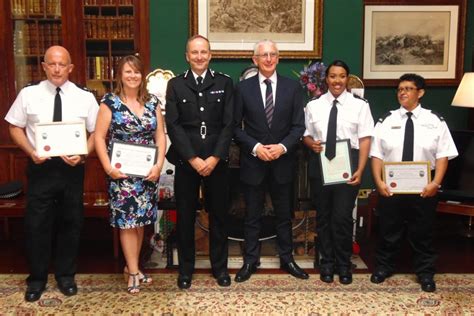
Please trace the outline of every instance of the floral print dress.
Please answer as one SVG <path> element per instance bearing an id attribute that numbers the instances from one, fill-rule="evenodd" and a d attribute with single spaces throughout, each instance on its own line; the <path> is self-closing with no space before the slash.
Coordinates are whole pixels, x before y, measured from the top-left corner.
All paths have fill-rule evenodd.
<path id="1" fill-rule="evenodd" d="M 155 222 L 157 215 L 157 183 L 143 180 L 143 178 L 137 177 L 129 177 L 126 179 L 112 180 L 109 176 L 108 181 L 109 185 L 110 209 L 111 212 L 110 221 L 111 226 L 126 229 L 138 227 L 151 224 Z M 111 153 L 111 142 L 118 141 L 140 144 L 155 144 L 155 132 L 157 127 L 156 110 L 159 106 L 159 102 L 156 97 L 152 96 L 150 100 L 145 105 L 144 113 L 141 117 L 137 117 L 121 100 L 116 94 L 108 93 L 103 98 L 101 102 L 107 105 L 112 113 L 112 117 L 109 129 L 109 141 L 108 152 Z"/>

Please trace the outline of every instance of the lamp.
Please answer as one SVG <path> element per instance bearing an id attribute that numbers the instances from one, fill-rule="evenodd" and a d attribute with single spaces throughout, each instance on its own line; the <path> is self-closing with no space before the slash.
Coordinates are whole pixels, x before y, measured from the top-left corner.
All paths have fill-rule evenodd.
<path id="1" fill-rule="evenodd" d="M 453 106 L 466 107 L 474 108 L 474 72 L 468 72 L 464 74 L 464 75 L 453 99 L 452 104 Z"/>

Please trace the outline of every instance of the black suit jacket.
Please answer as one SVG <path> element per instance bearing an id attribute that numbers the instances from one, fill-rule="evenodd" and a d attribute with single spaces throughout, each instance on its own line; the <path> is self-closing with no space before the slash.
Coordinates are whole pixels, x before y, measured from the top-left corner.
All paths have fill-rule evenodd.
<path id="1" fill-rule="evenodd" d="M 228 160 L 229 147 L 233 131 L 233 84 L 231 79 L 226 75 L 208 70 L 201 88 L 198 88 L 193 75 L 190 70 L 172 79 L 168 83 L 166 95 L 166 117 L 167 130 L 171 143 L 166 157 L 172 164 L 188 164 L 189 159 L 196 156 L 205 159 L 210 156 L 216 156 L 221 158 L 221 162 Z M 204 140 L 201 135 L 201 128 L 204 122 L 206 129 L 206 135 Z"/>
<path id="2" fill-rule="evenodd" d="M 276 181 L 281 184 L 290 182 L 294 177 L 296 166 L 296 158 L 295 153 L 297 145 L 305 130 L 303 105 L 302 90 L 298 82 L 294 80 L 278 75 L 277 80 L 274 111 L 271 128 L 269 127 L 266 119 L 260 86 L 257 75 L 239 83 L 236 88 L 234 118 L 235 122 L 234 137 L 241 150 L 240 157 L 240 177 L 243 182 L 253 185 L 260 184 L 263 180 L 268 168 L 270 168 Z M 287 152 L 278 159 L 271 162 L 265 162 L 252 155 L 252 150 L 257 143 L 266 144 L 282 144 L 287 148 Z"/>

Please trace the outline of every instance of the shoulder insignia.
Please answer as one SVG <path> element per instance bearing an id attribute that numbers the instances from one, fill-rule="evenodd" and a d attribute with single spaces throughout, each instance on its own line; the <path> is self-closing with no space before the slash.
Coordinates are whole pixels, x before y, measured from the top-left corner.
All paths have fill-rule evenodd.
<path id="1" fill-rule="evenodd" d="M 217 73 L 226 77 L 231 78 L 230 76 L 224 73 L 220 72 Z"/>
<path id="2" fill-rule="evenodd" d="M 74 83 L 77 87 L 81 89 L 90 93 L 92 93 L 92 91 L 85 86 L 80 85 L 76 83 Z"/>
<path id="3" fill-rule="evenodd" d="M 183 76 L 185 79 L 187 77 L 189 72 L 191 71 L 189 69 L 187 70 L 183 73 L 178 76 Z"/>
<path id="4" fill-rule="evenodd" d="M 24 88 L 26 87 L 35 86 L 33 85 L 37 85 L 42 81 L 33 81 L 35 82 L 31 82 L 25 85 Z"/>
<path id="5" fill-rule="evenodd" d="M 215 72 L 211 69 L 210 68 L 208 69 L 211 76 L 212 77 L 214 78 L 215 76 Z"/>
<path id="6" fill-rule="evenodd" d="M 445 121 L 444 117 L 440 114 L 439 113 L 432 110 L 431 109 L 431 113 L 438 117 L 442 122 Z"/>
<path id="7" fill-rule="evenodd" d="M 390 111 L 388 112 L 383 115 L 383 116 L 378 119 L 378 122 L 382 123 L 387 117 L 388 117 L 393 113 Z"/>
<path id="8" fill-rule="evenodd" d="M 319 94 L 321 95 L 314 96 L 310 98 L 308 102 L 310 102 L 318 99 L 324 94 Z"/>
<path id="9" fill-rule="evenodd" d="M 358 99 L 362 100 L 367 103 L 368 103 L 368 100 L 364 98 L 361 97 L 361 96 L 354 94 L 353 95 L 354 97 Z"/>

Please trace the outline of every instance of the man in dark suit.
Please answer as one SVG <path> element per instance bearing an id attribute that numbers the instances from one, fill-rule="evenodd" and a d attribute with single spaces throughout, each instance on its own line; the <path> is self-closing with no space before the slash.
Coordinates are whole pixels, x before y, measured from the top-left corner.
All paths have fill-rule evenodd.
<path id="1" fill-rule="evenodd" d="M 210 248 L 210 258 L 213 275 L 220 286 L 229 286 L 231 282 L 227 269 L 228 249 L 226 222 L 230 198 L 228 174 L 228 151 L 232 135 L 233 123 L 233 82 L 228 76 L 214 72 L 208 68 L 211 57 L 209 41 L 204 37 L 197 35 L 188 39 L 186 47 L 186 57 L 191 69 L 169 81 L 166 96 L 166 121 L 168 134 L 171 141 L 171 146 L 167 154 L 168 160 L 176 166 L 175 179 L 175 193 L 178 216 L 177 222 L 178 255 L 179 265 L 178 288 L 187 289 L 191 284 L 195 261 L 195 238 L 194 229 L 196 210 L 199 203 L 199 188 L 203 181 L 205 207 L 209 214 Z"/>
<path id="2" fill-rule="evenodd" d="M 262 40 L 255 45 L 253 61 L 258 67 L 259 73 L 255 76 L 239 83 L 236 88 L 234 117 L 236 124 L 234 136 L 241 149 L 240 162 L 240 178 L 243 183 L 246 212 L 244 231 L 245 243 L 244 264 L 235 277 L 235 282 L 242 282 L 248 280 L 257 267 L 259 260 L 259 236 L 261 228 L 261 221 L 265 192 L 267 188 L 270 194 L 276 218 L 277 241 L 281 267 L 297 278 L 307 279 L 309 275 L 295 263 L 292 254 L 293 249 L 291 215 L 291 191 L 296 165 L 295 149 L 305 131 L 302 93 L 301 88 L 297 82 L 277 74 L 276 69 L 279 59 L 279 54 L 275 43 L 268 40 Z"/>

